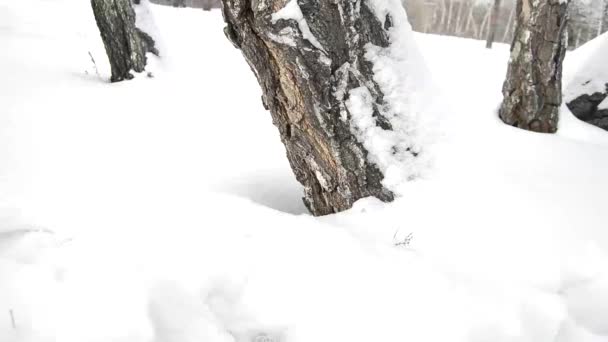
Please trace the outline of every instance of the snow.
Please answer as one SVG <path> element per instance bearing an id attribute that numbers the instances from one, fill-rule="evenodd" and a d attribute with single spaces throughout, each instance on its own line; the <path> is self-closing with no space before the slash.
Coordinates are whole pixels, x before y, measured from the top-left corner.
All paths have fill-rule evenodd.
<path id="1" fill-rule="evenodd" d="M 272 14 L 272 20 L 273 24 L 280 20 L 295 20 L 304 39 L 308 40 L 314 47 L 324 52 L 325 50 L 311 31 L 305 18 L 296 0 L 289 0 L 284 7 L 275 13 Z M 294 38 L 290 38 L 296 33 L 289 30 L 282 29 L 280 38 L 273 38 L 274 40 L 289 45 L 293 45 L 289 42 Z"/>
<path id="2" fill-rule="evenodd" d="M 605 57 L 608 52 L 608 32 L 588 42 L 571 53 L 565 61 L 568 68 L 564 74 L 564 101 L 567 103 L 575 99 L 583 94 L 604 93 L 608 90 L 606 85 L 608 82 L 608 68 L 605 67 Z"/>
<path id="3" fill-rule="evenodd" d="M 608 97 L 602 101 L 598 106 L 598 109 L 601 110 L 608 109 Z"/>
<path id="4" fill-rule="evenodd" d="M 383 48 L 369 43 L 366 47 L 365 59 L 373 64 L 374 79 L 382 90 L 386 104 L 380 111 L 394 129 L 386 130 L 376 126 L 372 102 L 373 98 L 366 88 L 351 89 L 347 106 L 353 118 L 353 130 L 360 141 L 370 154 L 370 158 L 379 168 L 385 176 L 382 184 L 396 193 L 400 193 L 398 186 L 409 180 L 423 175 L 430 162 L 429 151 L 432 141 L 431 129 L 434 115 L 433 102 L 433 88 L 430 82 L 430 75 L 414 41 L 412 32 L 404 10 L 399 1 L 386 0 L 370 2 L 377 17 L 384 28 L 386 19 L 389 15 L 394 26 L 389 29 L 389 47 Z"/>
<path id="5" fill-rule="evenodd" d="M 134 7 L 136 14 L 136 26 L 148 34 L 153 38 L 155 43 L 155 47 L 159 50 L 159 54 L 162 54 L 162 51 L 164 51 L 164 44 L 161 32 L 159 32 L 158 28 L 155 23 L 154 14 L 150 8 L 151 4 L 150 4 L 149 0 L 140 0 L 140 4 Z"/>
<path id="6" fill-rule="evenodd" d="M 239 52 L 223 37 L 220 13 L 150 6 L 155 24 L 163 38 L 162 59 L 153 65 L 154 78 L 141 77 L 118 84 L 108 84 L 109 72 L 87 2 L 72 0 L 0 1 L 0 40 L 8 47 L 0 53 L 0 191 L 0 342 L 26 342 L 354 341 L 512 341 L 607 342 L 608 272 L 608 214 L 604 205 L 608 186 L 608 139 L 603 131 L 576 120 L 564 109 L 558 135 L 528 133 L 502 124 L 496 114 L 510 50 L 500 43 L 488 51 L 480 41 L 416 34 L 412 35 L 439 89 L 440 129 L 426 177 L 399 185 L 402 195 L 389 205 L 374 199 L 360 200 L 349 212 L 316 219 L 304 213 L 300 186 L 295 182 L 269 114 L 262 109 L 259 86 Z M 96 61 L 100 75 L 95 73 L 88 51 Z M 386 60 L 387 67 L 399 68 L 396 60 Z M 396 88 L 410 84 L 396 77 Z M 572 58 L 566 73 L 578 67 Z M 55 19 L 68 10 L 75 15 Z"/>

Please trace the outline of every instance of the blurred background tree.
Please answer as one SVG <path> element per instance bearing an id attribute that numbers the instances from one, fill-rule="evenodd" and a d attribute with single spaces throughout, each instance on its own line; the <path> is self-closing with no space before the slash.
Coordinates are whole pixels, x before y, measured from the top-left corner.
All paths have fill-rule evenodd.
<path id="1" fill-rule="evenodd" d="M 413 30 L 420 32 L 485 40 L 491 31 L 492 19 L 493 0 L 402 0 L 403 4 L 407 10 Z M 568 48 L 574 49 L 608 30 L 608 0 L 572 0 L 570 8 L 570 18 Z M 515 22 L 515 0 L 502 0 L 498 9 L 495 24 L 495 30 L 494 41 L 510 44 L 513 38 Z"/>
<path id="2" fill-rule="evenodd" d="M 486 40 L 494 28 L 495 32 L 492 41 L 510 44 L 513 38 L 515 22 L 515 0 L 500 0 L 495 20 L 492 20 L 492 12 L 495 2 L 494 0 L 401 0 L 407 11 L 413 29 L 418 32 L 462 37 L 482 40 Z M 570 7 L 570 17 L 568 45 L 568 49 L 574 49 L 608 30 L 608 0 L 572 0 Z M 220 0 L 151 0 L 152 3 L 178 7 L 201 8 L 207 10 L 221 7 Z"/>
<path id="3" fill-rule="evenodd" d="M 220 5 L 221 1 L 219 0 L 151 0 L 152 3 L 170 6 L 179 7 L 201 8 L 205 10 L 210 10 L 214 8 L 219 8 L 222 6 Z"/>

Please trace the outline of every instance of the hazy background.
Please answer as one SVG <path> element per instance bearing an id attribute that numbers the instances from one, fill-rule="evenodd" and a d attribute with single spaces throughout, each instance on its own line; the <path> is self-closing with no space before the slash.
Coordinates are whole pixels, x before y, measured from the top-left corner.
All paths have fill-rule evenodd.
<path id="1" fill-rule="evenodd" d="M 494 0 L 402 0 L 414 30 L 419 32 L 454 36 L 486 40 L 490 26 L 490 15 Z M 574 49 L 608 30 L 608 0 L 573 0 L 570 9 L 569 48 Z M 515 17 L 515 0 L 501 0 L 496 30 L 495 42 L 510 43 L 513 36 Z M 179 7 L 189 7 L 207 9 L 220 8 L 220 0 L 150 0 L 154 3 Z"/>

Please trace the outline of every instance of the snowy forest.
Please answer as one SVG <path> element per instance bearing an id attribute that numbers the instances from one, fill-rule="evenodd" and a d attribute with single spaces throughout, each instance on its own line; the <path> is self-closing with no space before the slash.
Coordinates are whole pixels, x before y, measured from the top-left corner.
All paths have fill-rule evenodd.
<path id="1" fill-rule="evenodd" d="M 441 1 L 427 0 L 423 1 L 413 0 L 403 0 L 404 5 L 407 10 L 413 29 L 418 32 L 448 35 L 467 38 L 487 39 L 492 26 L 495 26 L 495 41 L 510 44 L 513 38 L 515 27 L 516 2 L 512 0 L 485 0 L 463 1 L 451 0 Z M 604 0 L 572 0 L 569 6 L 568 49 L 574 49 L 608 30 L 608 9 Z M 495 21 L 492 20 L 492 10 L 497 4 L 499 9 Z"/>
<path id="2" fill-rule="evenodd" d="M 0 342 L 354 342 L 375 340 L 402 342 L 608 342 L 608 94 L 608 0 L 0 0 L 0 331 Z"/>
<path id="3" fill-rule="evenodd" d="M 510 44 L 513 38 L 515 27 L 516 2 L 511 0 L 402 0 L 402 4 L 407 11 L 409 20 L 413 29 L 418 32 L 453 36 L 466 38 L 487 39 L 492 27 L 495 32 L 494 41 Z M 571 0 L 572 2 L 569 7 L 568 44 L 568 49 L 574 49 L 600 35 L 608 30 L 608 2 L 604 0 Z M 152 0 L 152 3 L 171 6 L 209 9 L 214 8 L 220 8 L 220 0 Z M 496 19 L 492 19 L 492 10 L 496 5 L 498 9 Z"/>

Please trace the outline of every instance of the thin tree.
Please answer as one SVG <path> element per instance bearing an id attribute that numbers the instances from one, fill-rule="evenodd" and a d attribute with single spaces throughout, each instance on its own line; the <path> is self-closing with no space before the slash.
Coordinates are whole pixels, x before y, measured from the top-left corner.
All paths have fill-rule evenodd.
<path id="1" fill-rule="evenodd" d="M 467 23 L 465 26 L 465 31 L 467 32 L 471 32 L 473 37 L 478 37 L 479 27 L 478 29 L 477 24 L 475 20 L 474 13 L 475 6 L 471 4 L 467 18 Z"/>
<path id="2" fill-rule="evenodd" d="M 483 33 L 488 31 L 488 29 L 487 28 L 489 24 L 489 21 L 491 16 L 492 6 L 488 7 L 485 14 L 480 26 L 479 30 L 479 34 L 478 39 L 483 39 L 484 37 Z M 488 35 L 484 36 L 487 37 L 487 36 Z"/>
<path id="3" fill-rule="evenodd" d="M 560 0 L 545 0 L 541 1 L 525 0 L 517 0 L 517 22 L 514 41 L 511 47 L 511 55 L 507 74 L 503 89 L 504 98 L 499 113 L 500 118 L 507 124 L 531 131 L 551 133 L 556 132 L 557 128 L 560 106 L 562 102 L 562 66 L 567 46 L 567 17 L 568 2 Z"/>
<path id="4" fill-rule="evenodd" d="M 455 32 L 454 30 L 455 35 L 457 35 L 461 34 L 462 30 L 462 24 L 465 11 L 466 4 L 464 1 L 460 1 L 458 10 L 457 14 L 457 18 L 455 28 Z"/>
<path id="5" fill-rule="evenodd" d="M 597 26 L 597 32 L 596 36 L 598 36 L 602 34 L 605 30 L 607 28 L 603 25 L 605 25 L 607 20 L 608 20 L 608 1 L 605 0 L 601 2 L 600 7 L 600 11 L 598 17 L 599 15 Z"/>
<path id="6" fill-rule="evenodd" d="M 486 48 L 491 49 L 494 41 L 497 28 L 498 24 L 498 19 L 500 14 L 501 0 L 494 0 L 494 2 L 491 15 L 489 24 L 489 28 L 486 43 Z"/>
<path id="7" fill-rule="evenodd" d="M 130 0 L 91 0 L 92 7 L 96 22 L 100 32 L 111 67 L 111 81 L 116 82 L 133 78 L 131 71 L 142 72 L 145 70 L 146 62 L 146 45 L 135 25 L 135 13 Z"/>
<path id="8" fill-rule="evenodd" d="M 445 29 L 445 34 L 449 34 L 453 31 L 450 31 L 453 16 L 453 12 L 454 0 L 448 0 L 449 2 L 447 18 L 447 21 Z"/>
<path id="9" fill-rule="evenodd" d="M 509 35 L 511 31 L 511 29 L 513 25 L 514 18 L 514 14 L 516 9 L 516 6 L 512 6 L 509 16 L 508 21 L 507 19 L 507 24 L 505 28 L 502 40 L 503 42 L 507 42 L 509 39 Z"/>

